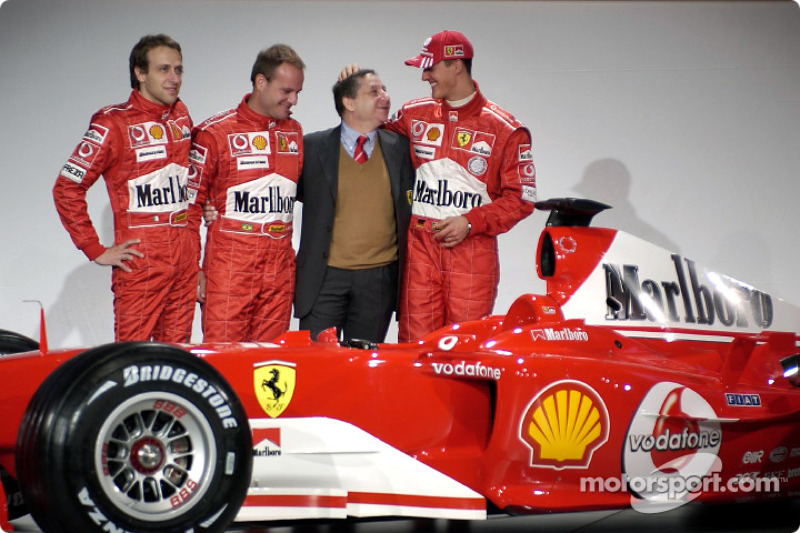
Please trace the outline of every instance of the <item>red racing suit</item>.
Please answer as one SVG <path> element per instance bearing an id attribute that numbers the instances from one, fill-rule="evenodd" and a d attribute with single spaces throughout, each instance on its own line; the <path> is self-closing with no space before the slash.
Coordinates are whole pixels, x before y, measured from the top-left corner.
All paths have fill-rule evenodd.
<path id="1" fill-rule="evenodd" d="M 416 174 L 412 203 L 412 218 L 409 228 L 407 260 L 401 293 L 398 340 L 404 342 L 414 340 L 449 323 L 478 319 L 492 312 L 499 282 L 499 265 L 497 235 L 507 231 L 533 211 L 536 195 L 535 172 L 531 152 L 531 137 L 529 131 L 511 116 L 483 96 L 476 84 L 476 95 L 465 105 L 454 109 L 444 101 L 428 98 L 414 100 L 404 105 L 386 127 L 409 137 Z M 451 216 L 465 215 L 472 228 L 466 239 L 453 248 L 445 248 L 434 237 L 433 223 Z"/>
<path id="2" fill-rule="evenodd" d="M 247 106 L 248 93 L 238 107 L 209 118 L 195 129 L 192 148 L 190 186 L 197 188 L 197 205 L 203 205 L 207 199 L 219 212 L 218 218 L 208 228 L 203 268 L 207 280 L 206 297 L 202 317 L 204 340 L 208 342 L 233 341 L 269 341 L 289 329 L 295 283 L 295 255 L 292 246 L 292 221 L 298 179 L 302 166 L 302 128 L 294 119 L 277 120 L 256 113 Z"/>
<path id="3" fill-rule="evenodd" d="M 109 195 L 114 218 L 114 243 L 119 244 L 131 239 L 140 239 L 141 243 L 132 246 L 144 254 L 143 258 L 135 257 L 126 263 L 133 271 L 128 273 L 119 268 L 112 269 L 112 290 L 114 294 L 115 336 L 116 341 L 153 339 L 170 342 L 189 342 L 196 301 L 197 267 L 197 235 L 192 233 L 188 223 L 189 192 L 187 186 L 192 122 L 185 105 L 179 100 L 171 106 L 163 106 L 147 100 L 135 89 L 126 103 L 105 107 L 93 115 L 89 128 L 61 171 L 53 189 L 54 200 L 62 222 L 75 244 L 92 261 L 107 249 L 100 241 L 87 211 L 86 192 L 103 174 Z"/>

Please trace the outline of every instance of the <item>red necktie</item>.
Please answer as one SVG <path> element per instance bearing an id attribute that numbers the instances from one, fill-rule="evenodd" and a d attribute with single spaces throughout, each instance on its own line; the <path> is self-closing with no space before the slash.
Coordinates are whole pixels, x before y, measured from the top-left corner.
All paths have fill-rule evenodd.
<path id="1" fill-rule="evenodd" d="M 368 138 L 366 135 L 360 135 L 357 140 L 356 146 L 354 150 L 353 158 L 357 163 L 362 164 L 366 162 L 368 158 L 366 153 L 364 149 L 364 145 Z"/>

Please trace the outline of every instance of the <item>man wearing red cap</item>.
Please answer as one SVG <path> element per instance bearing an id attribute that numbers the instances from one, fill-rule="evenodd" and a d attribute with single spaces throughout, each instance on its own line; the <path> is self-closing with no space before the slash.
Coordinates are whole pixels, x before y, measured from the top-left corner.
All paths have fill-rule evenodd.
<path id="1" fill-rule="evenodd" d="M 407 136 L 411 142 L 412 159 L 417 170 L 408 240 L 408 251 L 400 305 L 399 341 L 411 341 L 449 323 L 478 319 L 492 312 L 499 282 L 499 265 L 497 235 L 507 231 L 533 211 L 536 196 L 535 173 L 531 152 L 530 132 L 509 114 L 485 98 L 470 74 L 474 48 L 462 33 L 445 30 L 426 39 L 420 54 L 406 61 L 407 65 L 422 68 L 422 79 L 431 85 L 431 98 L 416 99 L 405 104 L 386 126 Z"/>

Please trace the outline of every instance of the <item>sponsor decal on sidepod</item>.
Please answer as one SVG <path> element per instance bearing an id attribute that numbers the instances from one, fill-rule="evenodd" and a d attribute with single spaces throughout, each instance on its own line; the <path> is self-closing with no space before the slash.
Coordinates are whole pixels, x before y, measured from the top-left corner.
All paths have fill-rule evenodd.
<path id="1" fill-rule="evenodd" d="M 559 469 L 570 468 L 587 468 L 590 464 L 593 453 L 607 441 L 610 428 L 608 411 L 604 402 L 597 392 L 585 383 L 572 380 L 565 380 L 552 383 L 536 395 L 526 408 L 520 422 L 520 439 L 531 451 L 530 466 Z"/>
<path id="2" fill-rule="evenodd" d="M 705 399 L 690 388 L 671 382 L 662 382 L 653 386 L 643 399 L 632 420 L 626 439 L 623 452 L 623 469 L 628 479 L 637 479 L 647 481 L 638 485 L 648 488 L 639 492 L 631 491 L 631 505 L 636 510 L 645 513 L 661 512 L 676 508 L 696 498 L 700 493 L 691 489 L 694 484 L 709 474 L 721 471 L 721 462 L 718 455 L 722 440 L 722 433 L 715 411 Z M 686 487 L 680 491 L 665 491 L 662 487 Z"/>
<path id="3" fill-rule="evenodd" d="M 432 366 L 434 373 L 438 375 L 453 376 L 499 380 L 502 373 L 501 369 L 483 365 L 480 361 L 472 363 L 470 363 L 463 360 L 456 363 L 441 363 L 433 362 Z"/>

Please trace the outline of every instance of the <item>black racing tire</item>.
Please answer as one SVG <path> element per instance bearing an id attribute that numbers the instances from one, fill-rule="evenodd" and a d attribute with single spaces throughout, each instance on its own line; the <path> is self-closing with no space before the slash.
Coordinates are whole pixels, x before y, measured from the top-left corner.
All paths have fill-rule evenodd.
<path id="1" fill-rule="evenodd" d="M 177 347 L 157 343 L 131 342 L 101 346 L 84 352 L 63 364 L 46 379 L 31 399 L 21 424 L 17 444 L 16 468 L 25 499 L 35 520 L 44 533 L 122 531 L 149 533 L 221 532 L 233 521 L 246 495 L 252 472 L 252 443 L 247 416 L 233 389 L 211 365 Z"/>
<path id="2" fill-rule="evenodd" d="M 6 495 L 6 503 L 8 515 L 10 520 L 14 520 L 23 516 L 29 514 L 28 508 L 24 501 L 21 489 L 17 480 L 11 477 L 6 470 L 0 467 L 0 480 Z"/>
<path id="3" fill-rule="evenodd" d="M 17 353 L 38 350 L 40 346 L 38 342 L 30 338 L 15 332 L 0 329 L 0 356 L 4 355 Z"/>

